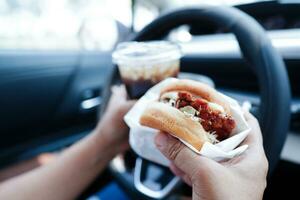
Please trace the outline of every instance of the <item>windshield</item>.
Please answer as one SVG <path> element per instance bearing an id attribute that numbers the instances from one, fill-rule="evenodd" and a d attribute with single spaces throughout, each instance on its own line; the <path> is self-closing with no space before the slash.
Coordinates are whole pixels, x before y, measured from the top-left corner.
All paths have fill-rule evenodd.
<path id="1" fill-rule="evenodd" d="M 256 0 L 0 0 L 0 50 L 15 49 L 34 49 L 51 50 L 55 49 L 68 50 L 111 50 L 118 41 L 122 41 L 128 39 L 133 30 L 139 31 L 154 19 L 161 13 L 173 8 L 187 6 L 195 6 L 204 4 L 223 5 L 232 5 L 259 2 Z"/>
<path id="2" fill-rule="evenodd" d="M 130 26 L 131 20 L 131 0 L 38 0 L 0 0 L 0 49 L 68 49 L 66 50 L 86 49 L 91 50 L 96 49 L 107 50 L 111 49 L 116 42 L 118 37 L 118 22 L 124 26 Z"/>

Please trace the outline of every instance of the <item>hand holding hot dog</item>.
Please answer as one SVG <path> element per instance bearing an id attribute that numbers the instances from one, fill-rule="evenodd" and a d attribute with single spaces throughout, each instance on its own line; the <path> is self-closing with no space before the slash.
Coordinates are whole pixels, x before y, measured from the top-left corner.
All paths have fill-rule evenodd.
<path id="1" fill-rule="evenodd" d="M 247 112 L 246 119 L 252 130 L 246 139 L 242 144 L 248 144 L 249 148 L 243 154 L 228 161 L 219 163 L 199 155 L 195 153 L 178 140 L 166 133 L 159 133 L 156 138 L 156 144 L 158 148 L 172 163 L 170 167 L 174 174 L 179 176 L 193 188 L 193 199 L 262 199 L 265 187 L 266 187 L 266 179 L 268 168 L 268 163 L 263 149 L 261 133 L 257 119 Z"/>

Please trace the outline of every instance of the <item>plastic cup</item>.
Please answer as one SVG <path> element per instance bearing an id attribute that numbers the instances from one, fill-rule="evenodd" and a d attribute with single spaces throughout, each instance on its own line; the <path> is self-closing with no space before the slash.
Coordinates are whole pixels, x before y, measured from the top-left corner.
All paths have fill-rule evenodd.
<path id="1" fill-rule="evenodd" d="M 150 88 L 154 85 L 158 83 L 166 78 L 171 77 L 177 77 L 180 70 L 180 59 L 182 55 L 180 48 L 177 44 L 171 42 L 163 41 L 152 41 L 150 42 L 128 42 L 120 43 L 115 50 L 112 55 L 114 63 L 118 65 L 119 70 L 122 80 L 126 87 L 128 94 L 131 99 L 136 99 L 140 97 Z"/>

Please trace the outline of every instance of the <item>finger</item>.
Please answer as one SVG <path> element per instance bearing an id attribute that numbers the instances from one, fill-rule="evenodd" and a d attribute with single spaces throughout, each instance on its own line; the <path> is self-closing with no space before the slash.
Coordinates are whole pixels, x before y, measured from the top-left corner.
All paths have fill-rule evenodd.
<path id="1" fill-rule="evenodd" d="M 185 174 L 185 175 L 181 177 L 185 183 L 189 185 L 190 186 L 192 186 L 192 182 L 188 175 Z"/>
<path id="2" fill-rule="evenodd" d="M 125 115 L 133 106 L 136 102 L 135 100 L 129 100 L 131 101 L 127 101 L 124 103 L 123 104 L 120 109 L 120 113 L 118 114 L 123 115 Z"/>
<path id="3" fill-rule="evenodd" d="M 119 148 L 120 148 L 120 152 L 124 152 L 130 148 L 130 146 L 129 142 L 124 142 L 126 143 L 121 144 Z M 128 141 L 127 139 L 126 141 Z"/>
<path id="4" fill-rule="evenodd" d="M 126 97 L 126 91 L 124 85 L 118 86 L 117 87 L 116 85 L 111 88 L 112 92 L 112 95 L 110 99 L 108 107 L 112 109 L 118 108 L 119 109 L 118 111 L 119 115 L 123 115 L 127 113 L 131 107 L 135 104 L 136 101 L 134 100 L 127 100 Z"/>
<path id="5" fill-rule="evenodd" d="M 251 131 L 244 142 L 246 144 L 258 143 L 262 143 L 262 135 L 259 124 L 257 120 L 253 115 L 248 112 L 245 112 L 244 114 L 248 124 L 250 126 L 251 130 Z"/>
<path id="6" fill-rule="evenodd" d="M 192 186 L 192 184 L 191 180 L 183 171 L 176 167 L 174 163 L 171 163 L 170 166 L 170 170 L 177 176 L 181 178 L 184 182 L 190 186 Z"/>
<path id="7" fill-rule="evenodd" d="M 127 93 L 126 95 L 126 90 L 124 85 L 115 85 L 111 87 L 112 97 L 117 97 L 119 101 L 122 100 L 120 101 L 125 101 L 126 99 Z"/>
<path id="8" fill-rule="evenodd" d="M 251 165 L 259 160 L 263 163 L 263 162 L 267 162 L 266 159 L 263 147 L 262 136 L 262 135 L 259 124 L 257 120 L 253 115 L 248 112 L 245 112 L 245 117 L 247 121 L 249 126 L 251 127 L 251 131 L 250 132 L 244 141 L 243 141 L 241 145 L 243 145 L 247 144 L 248 148 L 246 152 L 240 156 L 232 160 L 239 160 L 239 163 L 242 164 Z"/>
<path id="9" fill-rule="evenodd" d="M 201 164 L 199 160 L 199 156 L 187 147 L 181 142 L 170 135 L 166 133 L 160 133 L 156 136 L 155 141 L 156 145 L 159 150 L 170 160 L 174 163 L 176 167 L 177 167 L 190 177 L 198 170 Z"/>
<path id="10" fill-rule="evenodd" d="M 171 162 L 170 165 L 170 169 L 173 173 L 175 175 L 180 177 L 184 175 L 185 173 L 177 167 L 176 166 L 175 164 Z"/>

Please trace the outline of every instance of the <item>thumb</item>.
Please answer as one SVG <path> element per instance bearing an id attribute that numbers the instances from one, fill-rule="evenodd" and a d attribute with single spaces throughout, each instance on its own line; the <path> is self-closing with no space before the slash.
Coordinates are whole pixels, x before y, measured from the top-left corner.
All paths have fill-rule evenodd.
<path id="1" fill-rule="evenodd" d="M 119 114 L 118 112 L 119 116 L 124 116 L 133 106 L 136 102 L 135 100 L 131 100 L 124 102 L 120 107 Z"/>
<path id="2" fill-rule="evenodd" d="M 189 176 L 192 177 L 198 170 L 201 165 L 200 160 L 198 155 L 187 147 L 180 141 L 167 133 L 165 133 L 161 132 L 156 136 L 155 141 L 157 147 L 163 154 L 165 156 L 174 163 L 176 167 L 177 167 Z"/>

